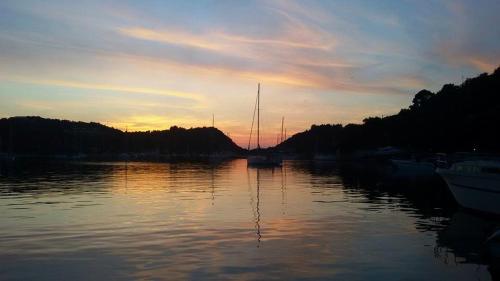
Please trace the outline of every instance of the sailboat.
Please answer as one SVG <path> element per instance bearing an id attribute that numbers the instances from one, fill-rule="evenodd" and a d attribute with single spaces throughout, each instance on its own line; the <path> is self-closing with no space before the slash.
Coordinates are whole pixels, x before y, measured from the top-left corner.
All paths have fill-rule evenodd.
<path id="1" fill-rule="evenodd" d="M 254 152 L 247 157 L 247 164 L 251 166 L 281 166 L 282 162 L 282 158 L 278 155 L 270 153 L 266 153 L 261 149 L 260 144 L 260 82 L 258 88 L 256 104 L 254 110 L 254 117 L 255 119 L 255 108 L 257 113 L 257 147 Z M 250 150 L 251 137 L 253 128 L 253 123 L 254 119 L 252 120 L 252 125 L 249 142 L 248 148 L 249 152 Z"/>

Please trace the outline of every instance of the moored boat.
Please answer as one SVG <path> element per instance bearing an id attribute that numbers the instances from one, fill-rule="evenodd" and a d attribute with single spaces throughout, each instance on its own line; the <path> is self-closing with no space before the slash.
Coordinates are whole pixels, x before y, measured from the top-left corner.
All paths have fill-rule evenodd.
<path id="1" fill-rule="evenodd" d="M 313 156 L 313 160 L 316 161 L 334 162 L 336 162 L 337 158 L 338 157 L 334 154 L 322 154 L 318 153 Z"/>
<path id="2" fill-rule="evenodd" d="M 437 172 L 446 182 L 455 199 L 461 206 L 466 208 L 484 212 L 492 213 L 500 215 L 500 161 L 496 160 L 480 160 L 476 161 L 465 161 L 456 163 L 447 169 L 438 167 Z"/>
<path id="3" fill-rule="evenodd" d="M 498 229 L 489 236 L 485 243 L 487 251 L 489 257 L 498 260 L 500 260 L 500 229 Z"/>
<path id="4" fill-rule="evenodd" d="M 282 165 L 282 157 L 279 156 L 281 155 L 269 154 L 259 154 L 255 155 L 251 155 L 247 157 L 247 163 L 248 165 L 257 166 L 278 166 Z"/>
<path id="5" fill-rule="evenodd" d="M 260 144 L 260 82 L 258 86 L 257 98 L 255 107 L 257 115 L 257 148 L 254 153 L 255 154 L 250 154 L 247 158 L 247 165 L 254 166 L 278 166 L 282 165 L 282 156 L 277 154 L 266 153 L 261 149 Z M 253 125 L 253 120 L 251 129 L 248 150 L 250 150 L 250 145 L 252 133 Z M 255 109 L 254 111 L 254 118 L 255 116 Z"/>
<path id="6" fill-rule="evenodd" d="M 390 161 L 393 168 L 393 176 L 402 177 L 430 177 L 435 174 L 436 166 L 432 162 L 426 161 L 407 160 L 391 159 Z"/>
<path id="7" fill-rule="evenodd" d="M 17 158 L 14 155 L 6 153 L 0 153 L 0 160 L 9 161 L 13 161 Z"/>

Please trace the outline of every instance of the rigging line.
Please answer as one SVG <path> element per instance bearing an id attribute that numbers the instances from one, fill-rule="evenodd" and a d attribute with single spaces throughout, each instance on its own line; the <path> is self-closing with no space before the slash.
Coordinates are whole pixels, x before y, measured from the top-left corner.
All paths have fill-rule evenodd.
<path id="1" fill-rule="evenodd" d="M 255 102 L 253 115 L 251 129 L 250 135 L 248 143 L 248 150 L 250 150 L 250 148 L 252 133 L 255 119 L 255 115 L 257 106 L 258 95 L 256 98 L 256 102 Z"/>

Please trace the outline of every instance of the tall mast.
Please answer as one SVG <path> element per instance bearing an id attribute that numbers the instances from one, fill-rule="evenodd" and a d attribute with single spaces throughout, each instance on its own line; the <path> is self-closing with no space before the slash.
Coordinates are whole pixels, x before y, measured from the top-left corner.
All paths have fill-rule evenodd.
<path id="1" fill-rule="evenodd" d="M 280 142 L 283 142 L 284 138 L 283 140 L 284 121 L 284 115 L 282 118 L 281 129 L 281 133 Z"/>
<path id="2" fill-rule="evenodd" d="M 258 87 L 257 104 L 257 149 L 260 149 L 260 83 L 258 83 Z"/>

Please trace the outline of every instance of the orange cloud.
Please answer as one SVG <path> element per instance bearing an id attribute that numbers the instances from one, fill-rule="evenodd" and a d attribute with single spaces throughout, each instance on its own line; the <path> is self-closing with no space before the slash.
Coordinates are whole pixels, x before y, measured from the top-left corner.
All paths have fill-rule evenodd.
<path id="1" fill-rule="evenodd" d="M 161 42 L 171 44 L 178 45 L 182 45 L 199 48 L 213 50 L 219 50 L 224 47 L 218 44 L 213 41 L 206 40 L 199 36 L 182 32 L 165 30 L 157 31 L 140 27 L 135 27 L 133 28 L 122 28 L 118 29 L 119 33 L 133 38 L 151 41 Z"/>
<path id="2" fill-rule="evenodd" d="M 203 126 L 204 121 L 206 124 L 208 120 L 202 120 L 190 117 L 172 117 L 161 115 L 157 115 L 147 114 L 145 115 L 134 115 L 126 117 L 120 117 L 119 119 L 106 121 L 106 125 L 107 124 L 113 127 L 118 128 L 123 130 L 128 129 L 128 131 L 141 131 L 160 130 L 164 130 L 169 128 L 172 126 L 188 127 L 187 128 L 195 126 Z"/>
<path id="3" fill-rule="evenodd" d="M 243 55 L 243 50 L 237 45 L 246 45 L 246 47 L 261 45 L 269 45 L 277 47 L 313 49 L 321 49 L 326 50 L 332 48 L 335 43 L 331 40 L 326 40 L 320 37 L 326 37 L 326 34 L 320 35 L 302 26 L 300 28 L 294 27 L 286 26 L 287 32 L 283 38 L 257 38 L 248 36 L 228 34 L 224 32 L 208 32 L 201 34 L 196 34 L 187 32 L 168 30 L 164 29 L 160 31 L 141 27 L 121 28 L 117 30 L 120 34 L 137 39 L 152 41 L 176 45 L 179 45 L 210 50 Z"/>
<path id="4" fill-rule="evenodd" d="M 208 62 L 185 61 L 181 58 L 168 56 L 157 58 L 142 56 L 124 56 L 146 63 L 190 73 L 199 73 L 213 75 L 238 77 L 242 79 L 267 83 L 287 85 L 291 87 L 300 87 L 366 93 L 381 93 L 386 94 L 401 93 L 402 88 L 409 86 L 415 88 L 426 86 L 423 82 L 411 77 L 399 77 L 390 80 L 382 79 L 387 83 L 383 85 L 379 82 L 357 81 L 350 74 L 363 66 L 347 62 L 340 58 L 336 58 L 332 52 L 335 43 L 331 36 L 325 32 L 313 28 L 299 21 L 284 12 L 277 12 L 282 14 L 286 19 L 281 37 L 276 39 L 262 38 L 228 34 L 223 32 L 209 32 L 199 35 L 187 32 L 163 30 L 159 31 L 143 28 L 122 28 L 118 30 L 121 34 L 134 38 L 187 46 L 210 51 L 224 56 L 235 57 L 242 59 L 235 62 L 224 60 L 228 57 L 222 57 L 218 60 L 212 60 Z M 270 45 L 277 48 L 263 48 L 262 45 Z M 201 57 L 211 55 L 200 53 Z"/>
<path id="5" fill-rule="evenodd" d="M 435 50 L 437 55 L 451 65 L 460 66 L 466 65 L 471 66 L 483 72 L 490 72 L 494 70 L 498 66 L 498 62 L 500 62 L 500 56 L 487 56 L 479 54 L 471 54 L 465 51 L 460 49 L 454 42 L 449 41 L 445 41 L 437 45 Z"/>
<path id="6" fill-rule="evenodd" d="M 467 60 L 466 61 L 481 71 L 486 72 L 491 72 L 497 68 L 500 61 L 500 60 L 496 60 L 494 64 L 492 61 L 485 58 L 473 57 L 469 57 L 465 59 Z"/>

